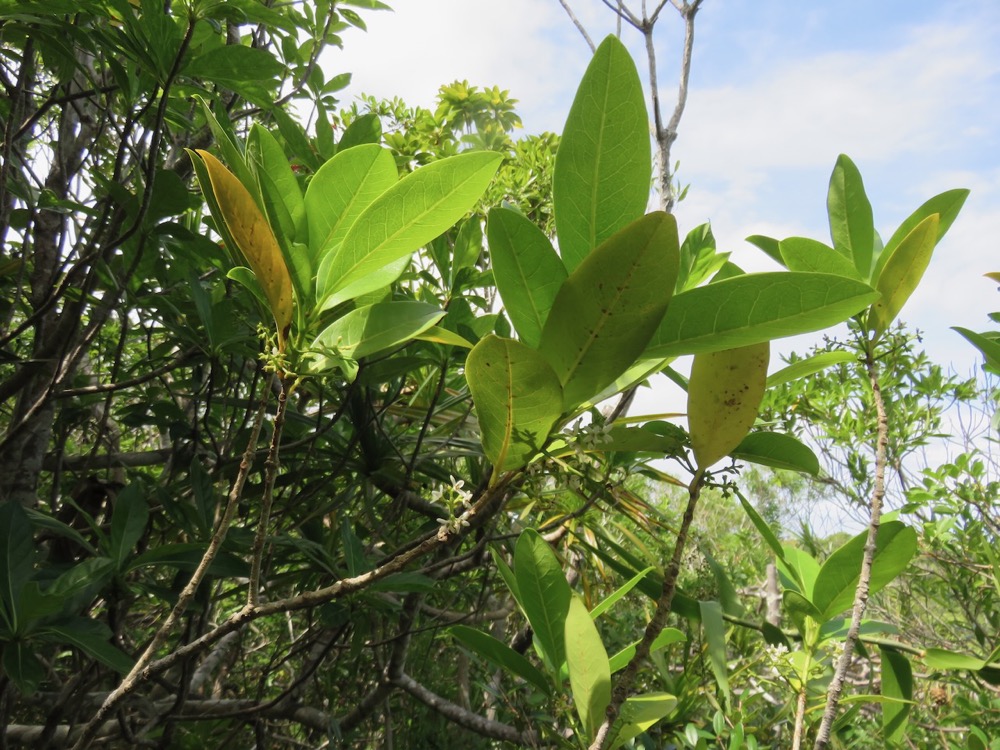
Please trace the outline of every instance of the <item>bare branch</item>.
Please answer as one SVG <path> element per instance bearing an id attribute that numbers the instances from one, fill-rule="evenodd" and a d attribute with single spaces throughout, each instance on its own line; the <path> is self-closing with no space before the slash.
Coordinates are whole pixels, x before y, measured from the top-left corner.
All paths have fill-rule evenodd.
<path id="1" fill-rule="evenodd" d="M 451 721 L 484 737 L 510 742 L 522 747 L 532 747 L 540 745 L 538 735 L 532 731 L 523 732 L 509 725 L 480 716 L 434 693 L 405 673 L 401 673 L 392 682 L 410 694 L 422 703 L 436 711 Z"/>
<path id="2" fill-rule="evenodd" d="M 575 15 L 566 0 L 558 0 L 573 23 L 584 38 L 592 52 L 596 51 L 595 45 L 591 38 L 582 24 Z"/>

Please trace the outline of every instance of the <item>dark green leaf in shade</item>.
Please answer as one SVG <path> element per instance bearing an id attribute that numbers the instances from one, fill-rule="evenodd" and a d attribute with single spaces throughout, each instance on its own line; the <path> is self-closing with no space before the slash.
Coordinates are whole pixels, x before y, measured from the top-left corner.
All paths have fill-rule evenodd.
<path id="1" fill-rule="evenodd" d="M 123 570 L 126 561 L 132 554 L 146 530 L 149 514 L 148 506 L 142 487 L 134 482 L 124 489 L 115 500 L 113 513 L 111 521 L 110 554 L 116 569 Z"/>
<path id="2" fill-rule="evenodd" d="M 727 706 L 731 703 L 731 694 L 728 679 L 726 644 L 726 625 L 724 620 L 722 607 L 719 602 L 711 601 L 699 601 L 702 626 L 709 657 L 709 664 Z"/>
<path id="3" fill-rule="evenodd" d="M 905 738 L 909 712 L 913 695 L 913 679 L 912 668 L 908 659 L 904 654 L 892 648 L 880 647 L 881 663 L 881 694 L 890 700 L 882 703 L 882 718 L 884 737 L 887 744 L 895 747 Z"/>
<path id="4" fill-rule="evenodd" d="M 32 576 L 33 572 L 35 552 L 31 527 L 24 511 L 18 502 L 2 502 L 0 506 L 0 613 L 9 632 L 17 633 L 19 624 L 18 605 L 22 589 Z"/>
<path id="5" fill-rule="evenodd" d="M 544 675 L 525 657 L 502 642 L 490 635 L 463 625 L 455 625 L 448 630 L 458 641 L 495 665 L 524 680 L 546 694 L 551 693 L 551 685 Z"/>

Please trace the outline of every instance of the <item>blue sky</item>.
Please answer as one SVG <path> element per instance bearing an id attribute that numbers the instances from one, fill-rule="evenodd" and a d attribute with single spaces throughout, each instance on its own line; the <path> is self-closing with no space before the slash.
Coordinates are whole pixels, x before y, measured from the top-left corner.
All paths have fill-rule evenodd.
<path id="1" fill-rule="evenodd" d="M 977 363 L 976 354 L 948 326 L 988 329 L 987 313 L 1000 307 L 995 285 L 981 274 L 1000 269 L 1000 4 L 993 0 L 796 2 L 772 0 L 706 0 L 698 16 L 689 102 L 672 155 L 681 162 L 680 178 L 692 187 L 688 198 L 676 209 L 682 232 L 710 220 L 721 248 L 733 251 L 733 260 L 750 270 L 766 270 L 769 261 L 742 239 L 751 234 L 827 238 L 825 199 L 829 174 L 839 152 L 852 156 L 864 175 L 879 231 L 887 238 L 906 215 L 931 195 L 957 186 L 973 189 L 966 208 L 936 254 L 922 286 L 901 316 L 924 331 L 929 354 L 966 375 Z M 511 90 L 527 131 L 560 130 L 590 52 L 556 0 L 389 0 L 395 12 L 368 15 L 369 33 L 347 33 L 344 48 L 325 62 L 334 71 L 351 71 L 355 77 L 347 97 L 363 91 L 430 107 L 439 86 L 457 79 Z M 657 50 L 661 91 L 667 108 L 673 107 L 682 30 L 678 14 L 668 5 L 658 27 Z M 614 17 L 599 0 L 569 0 L 595 41 L 614 30 Z M 645 71 L 639 35 L 626 27 L 622 36 Z M 783 345 L 806 347 L 808 340 Z"/>

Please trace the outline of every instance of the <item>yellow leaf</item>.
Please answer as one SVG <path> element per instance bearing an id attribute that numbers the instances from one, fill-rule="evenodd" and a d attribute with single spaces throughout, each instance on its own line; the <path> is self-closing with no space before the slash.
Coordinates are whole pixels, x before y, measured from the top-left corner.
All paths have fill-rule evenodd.
<path id="1" fill-rule="evenodd" d="M 688 417 L 692 448 L 699 468 L 706 470 L 737 447 L 754 423 L 765 388 L 769 358 L 769 341 L 727 350 L 696 355 L 693 360 L 688 391 Z"/>
<path id="2" fill-rule="evenodd" d="M 293 295 L 290 275 L 274 233 L 249 192 L 234 174 L 209 152 L 197 149 L 196 154 L 202 159 L 209 176 L 214 197 L 230 235 L 252 270 L 267 299 L 277 327 L 279 350 L 284 350 L 293 317 Z"/>

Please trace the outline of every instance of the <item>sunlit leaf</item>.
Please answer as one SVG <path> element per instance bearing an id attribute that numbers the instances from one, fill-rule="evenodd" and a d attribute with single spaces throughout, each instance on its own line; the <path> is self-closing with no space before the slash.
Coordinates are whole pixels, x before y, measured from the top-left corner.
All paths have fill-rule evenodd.
<path id="1" fill-rule="evenodd" d="M 536 225 L 519 213 L 508 209 L 493 208 L 488 216 L 487 233 L 495 281 L 506 311 L 520 338 L 526 344 L 534 348 L 539 346 L 542 330 L 556 296 L 567 275 L 565 267 L 546 236 Z"/>
<path id="2" fill-rule="evenodd" d="M 553 201 L 560 253 L 567 270 L 572 272 L 591 251 L 619 230 L 642 215 L 649 199 L 651 171 L 649 124 L 643 89 L 632 59 L 624 45 L 610 35 L 599 46 L 578 88 L 558 149 L 553 180 Z"/>
<path id="3" fill-rule="evenodd" d="M 855 164 L 846 155 L 840 154 L 830 179 L 828 198 L 828 210 L 831 234 L 835 249 L 849 260 L 855 272 L 848 275 L 865 280 L 869 279 L 872 268 L 875 230 L 871 205 L 866 195 L 861 175 Z M 807 270 L 793 268 L 789 265 L 789 270 Z"/>
<path id="4" fill-rule="evenodd" d="M 611 674 L 607 654 L 597 629 L 581 598 L 574 595 L 570 601 L 565 623 L 565 641 L 567 668 L 575 707 L 588 736 L 592 739 L 603 720 L 605 710 L 611 698 Z"/>
<path id="5" fill-rule="evenodd" d="M 485 452 L 493 463 L 495 473 L 521 467 L 542 447 L 561 412 L 562 390 L 556 375 L 541 354 L 517 341 L 501 338 L 491 334 L 481 339 L 468 355 L 466 363 L 466 375 L 476 408 Z"/>
<path id="6" fill-rule="evenodd" d="M 892 250 L 880 272 L 875 285 L 881 296 L 873 305 L 868 326 L 877 336 L 887 330 L 918 285 L 929 263 L 939 235 L 939 215 L 933 214 L 915 226 L 911 232 Z"/>
<path id="7" fill-rule="evenodd" d="M 503 157 L 495 152 L 468 152 L 432 163 L 411 173 L 376 198 L 354 221 L 340 245 L 334 248 L 331 262 L 321 273 L 318 282 L 318 298 L 328 297 L 327 305 L 354 298 L 384 286 L 375 272 L 387 265 L 409 255 L 456 223 L 479 199 L 493 177 Z M 344 155 L 352 154 L 358 149 L 350 149 Z"/>
<path id="8" fill-rule="evenodd" d="M 644 356 L 652 358 L 721 350 L 818 330 L 842 322 L 865 308 L 878 298 L 878 293 L 866 284 L 852 279 L 824 274 L 793 272 L 769 272 L 743 275 L 682 292 L 674 297 Z"/>
<path id="9" fill-rule="evenodd" d="M 675 220 L 670 214 L 654 212 L 631 224 L 607 240 L 584 260 L 561 286 L 543 329 L 539 349 L 552 366 L 564 388 L 564 405 L 567 411 L 595 395 L 612 382 L 642 353 L 667 309 L 675 284 L 679 251 Z"/>
<path id="10" fill-rule="evenodd" d="M 316 350 L 332 349 L 347 357 L 358 359 L 402 345 L 428 330 L 444 316 L 445 312 L 433 305 L 412 301 L 394 301 L 369 305 L 355 309 L 332 323 L 318 335 L 312 346 Z"/>
<path id="11" fill-rule="evenodd" d="M 761 431 L 748 434 L 731 453 L 733 457 L 773 468 L 803 472 L 816 477 L 819 472 L 819 460 L 811 449 L 793 436 L 787 434 Z"/>

